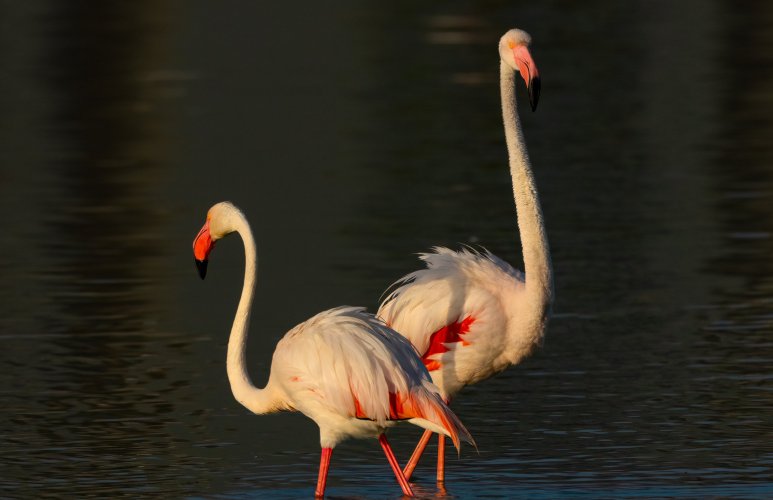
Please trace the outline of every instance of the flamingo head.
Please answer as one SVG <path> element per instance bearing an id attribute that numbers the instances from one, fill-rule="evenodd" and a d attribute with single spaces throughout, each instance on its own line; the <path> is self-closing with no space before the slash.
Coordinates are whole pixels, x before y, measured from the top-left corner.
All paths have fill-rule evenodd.
<path id="1" fill-rule="evenodd" d="M 499 46 L 499 52 L 502 60 L 521 75 L 527 87 L 529 95 L 529 100 L 533 112 L 536 108 L 539 98 L 541 82 L 539 72 L 529 50 L 531 40 L 531 36 L 523 30 L 517 29 L 511 29 L 500 39 Z"/>
<path id="2" fill-rule="evenodd" d="M 229 202 L 220 202 L 209 209 L 205 223 L 196 236 L 193 242 L 193 250 L 196 266 L 201 279 L 205 279 L 209 255 L 215 245 L 216 241 L 234 231 L 232 215 L 236 213 L 240 213 L 238 209 Z"/>

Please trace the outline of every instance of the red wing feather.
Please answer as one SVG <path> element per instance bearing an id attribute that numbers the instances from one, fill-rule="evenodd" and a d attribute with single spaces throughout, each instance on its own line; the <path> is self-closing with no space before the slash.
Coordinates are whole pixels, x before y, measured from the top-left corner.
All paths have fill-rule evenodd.
<path id="1" fill-rule="evenodd" d="M 468 316 L 460 322 L 454 322 L 438 330 L 431 335 L 429 347 L 426 352 L 422 355 L 422 359 L 428 371 L 438 370 L 443 365 L 440 361 L 429 358 L 435 354 L 442 354 L 451 350 L 445 344 L 460 342 L 465 346 L 470 344 L 461 337 L 469 331 L 470 327 L 475 320 L 473 316 Z"/>

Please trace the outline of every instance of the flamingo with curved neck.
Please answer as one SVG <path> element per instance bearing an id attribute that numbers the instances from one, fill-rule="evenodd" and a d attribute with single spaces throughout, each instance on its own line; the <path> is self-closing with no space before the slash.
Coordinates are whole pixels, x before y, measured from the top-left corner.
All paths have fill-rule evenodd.
<path id="1" fill-rule="evenodd" d="M 540 75 L 529 49 L 531 38 L 525 31 L 514 29 L 507 32 L 499 41 L 502 112 L 518 225 L 522 246 L 525 275 L 489 252 L 455 251 L 440 247 L 420 256 L 427 266 L 401 278 L 383 302 L 377 314 L 389 325 L 410 340 L 420 354 L 434 381 L 448 401 L 465 386 L 482 381 L 525 358 L 540 344 L 546 328 L 554 295 L 552 266 L 544 220 L 517 109 L 516 82 L 518 74 L 526 84 L 532 109 L 536 109 L 540 91 Z M 433 432 L 426 431 L 404 470 L 406 478 L 410 477 Z M 441 434 L 438 447 L 437 480 L 444 481 L 444 438 Z"/>
<path id="2" fill-rule="evenodd" d="M 241 211 L 229 202 L 220 202 L 208 211 L 206 221 L 193 242 L 194 257 L 201 278 L 206 277 L 208 258 L 216 242 L 234 231 L 242 237 L 245 250 L 245 271 L 242 291 L 229 338 L 227 354 L 227 374 L 234 397 L 253 413 L 263 414 L 284 410 L 302 412 L 319 425 L 322 450 L 315 496 L 324 497 L 332 450 L 337 444 L 348 437 L 377 437 L 405 495 L 412 496 L 412 490 L 399 467 L 385 435 L 385 430 L 402 420 L 450 437 L 458 448 L 460 437 L 474 444 L 472 438 L 459 420 L 447 406 L 417 354 L 409 342 L 362 308 L 341 307 L 321 312 L 290 330 L 278 343 L 274 352 L 268 382 L 261 390 L 251 380 L 246 366 L 245 351 L 256 280 L 257 254 L 250 226 Z"/>

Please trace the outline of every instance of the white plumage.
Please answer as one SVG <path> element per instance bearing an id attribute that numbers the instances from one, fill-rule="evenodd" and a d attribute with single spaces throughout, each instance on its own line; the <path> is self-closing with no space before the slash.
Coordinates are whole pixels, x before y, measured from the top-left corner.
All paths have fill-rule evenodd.
<path id="1" fill-rule="evenodd" d="M 409 420 L 414 424 L 450 436 L 458 447 L 458 430 L 462 431 L 465 439 L 472 439 L 454 414 L 449 411 L 412 345 L 362 308 L 350 307 L 339 307 L 318 314 L 290 330 L 278 344 L 274 353 L 270 380 L 274 380 L 285 396 L 284 401 L 319 424 L 322 447 L 333 447 L 346 437 L 376 437 L 399 420 Z M 402 414 L 395 405 L 404 410 L 410 402 L 418 407 Z M 454 423 L 448 429 L 446 422 Z"/>
<path id="2" fill-rule="evenodd" d="M 431 372 L 433 380 L 447 399 L 459 392 L 464 386 L 476 383 L 495 374 L 529 354 L 541 339 L 541 330 L 531 330 L 529 335 L 518 335 L 525 330 L 516 326 L 524 316 L 520 313 L 525 287 L 522 273 L 488 251 L 476 252 L 466 249 L 455 251 L 437 246 L 433 252 L 419 255 L 428 267 L 409 274 L 398 281 L 397 286 L 385 299 L 378 313 L 388 324 L 411 342 L 422 356 L 429 351 L 432 334 L 449 325 L 471 319 L 467 332 L 459 334 L 459 341 L 444 342 L 445 352 L 432 354 L 424 358 L 427 365 L 438 367 Z"/>

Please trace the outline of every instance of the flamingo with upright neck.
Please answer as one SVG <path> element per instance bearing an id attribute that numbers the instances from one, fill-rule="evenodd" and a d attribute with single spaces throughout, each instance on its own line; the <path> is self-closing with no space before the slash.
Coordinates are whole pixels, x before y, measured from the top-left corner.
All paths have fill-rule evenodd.
<path id="1" fill-rule="evenodd" d="M 427 267 L 402 277 L 383 302 L 377 314 L 390 326 L 410 340 L 419 352 L 433 379 L 447 401 L 464 387 L 484 380 L 525 358 L 539 345 L 544 335 L 554 295 L 552 266 L 543 216 L 518 114 L 515 87 L 518 73 L 527 85 L 532 110 L 536 109 L 540 88 L 539 72 L 529 50 L 531 38 L 525 31 L 514 29 L 507 32 L 499 41 L 502 111 L 518 224 L 522 246 L 525 275 L 489 252 L 455 251 L 440 247 L 420 256 Z M 427 429 L 404 470 L 406 478 L 410 477 L 433 432 Z M 444 438 L 441 434 L 438 446 L 437 480 L 444 481 Z"/>
<path id="2" fill-rule="evenodd" d="M 229 202 L 221 202 L 209 209 L 205 223 L 193 241 L 194 255 L 201 279 L 206 275 L 208 258 L 216 241 L 233 232 L 240 234 L 244 244 L 246 265 L 243 286 L 227 347 L 227 372 L 233 396 L 252 413 L 263 414 L 285 410 L 302 412 L 319 426 L 322 452 L 315 496 L 324 496 L 332 449 L 341 441 L 350 437 L 377 437 L 405 495 L 412 496 L 412 490 L 398 465 L 384 433 L 387 428 L 402 420 L 450 437 L 458 448 L 460 437 L 472 443 L 472 438 L 459 420 L 446 405 L 419 357 L 409 342 L 362 308 L 341 307 L 321 312 L 290 330 L 278 343 L 274 351 L 268 383 L 262 389 L 253 385 L 246 366 L 245 349 L 256 279 L 257 253 L 251 229 L 243 213 Z"/>

